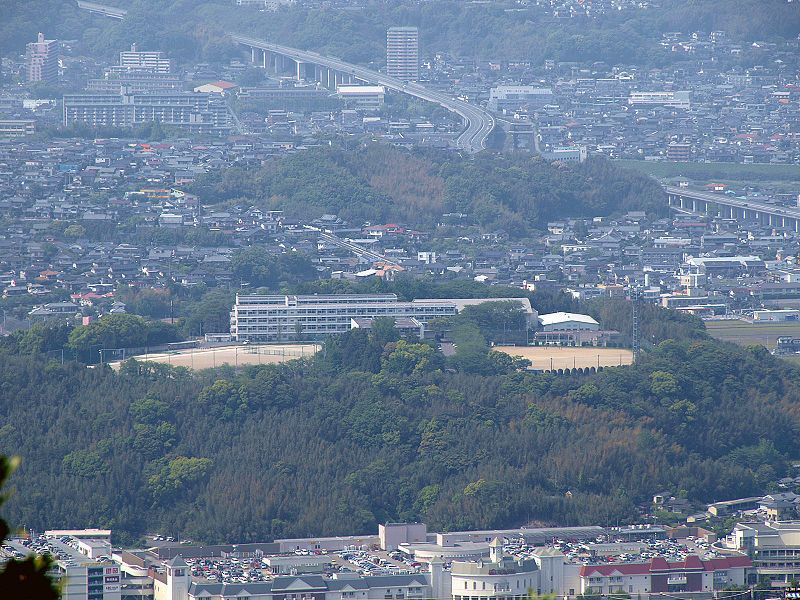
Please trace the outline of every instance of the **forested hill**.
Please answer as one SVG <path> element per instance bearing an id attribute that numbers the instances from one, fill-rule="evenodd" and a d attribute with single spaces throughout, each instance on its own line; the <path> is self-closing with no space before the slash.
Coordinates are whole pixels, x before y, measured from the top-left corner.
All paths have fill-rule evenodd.
<path id="1" fill-rule="evenodd" d="M 522 60 L 540 64 L 546 59 L 640 65 L 644 69 L 686 59 L 678 53 L 665 52 L 660 45 L 662 33 L 723 30 L 732 38 L 743 43 L 779 37 L 794 38 L 800 31 L 797 7 L 785 0 L 736 0 L 736 10 L 720 10 L 719 0 L 663 0 L 644 9 L 613 11 L 598 19 L 558 19 L 536 6 L 523 7 L 509 0 L 478 3 L 455 0 L 420 2 L 413 0 L 365 0 L 364 10 L 321 9 L 317 2 L 268 12 L 231 7 L 232 0 L 104 0 L 129 10 L 125 22 L 114 22 L 79 11 L 74 0 L 6 0 L 0 3 L 0 53 L 23 52 L 25 43 L 34 39 L 38 30 L 61 39 L 78 40 L 80 50 L 103 54 L 111 58 L 135 41 L 143 48 L 165 50 L 176 60 L 226 60 L 239 54 L 225 35 L 231 31 L 249 33 L 294 46 L 326 52 L 352 62 L 382 64 L 385 57 L 385 28 L 401 23 L 420 27 L 422 52 L 427 56 L 439 51 L 482 60 Z M 748 53 L 746 46 L 742 56 L 728 58 L 745 67 L 758 63 L 758 55 Z"/>
<path id="2" fill-rule="evenodd" d="M 256 203 L 264 208 L 285 210 L 288 215 L 306 217 L 334 213 L 353 223 L 397 221 L 419 227 L 431 227 L 446 213 L 465 213 L 471 222 L 486 228 L 501 228 L 514 235 L 524 235 L 530 228 L 542 228 L 548 220 L 613 214 L 631 210 L 666 211 L 662 188 L 653 180 L 600 158 L 593 158 L 582 164 L 550 163 L 528 154 L 508 156 L 484 154 L 469 159 L 444 151 L 425 150 L 409 151 L 378 144 L 371 144 L 350 150 L 338 147 L 316 149 L 271 160 L 261 169 L 232 168 L 212 173 L 198 180 L 193 189 L 205 203 L 236 202 Z"/>
<path id="3" fill-rule="evenodd" d="M 316 361 L 200 373 L 131 363 L 119 373 L 72 364 L 41 363 L 35 358 L 0 355 L 0 452 L 21 454 L 24 463 L 12 480 L 17 490 L 6 507 L 9 519 L 32 528 L 109 526 L 126 541 L 153 529 L 198 540 L 221 541 L 265 540 L 273 537 L 371 532 L 384 520 L 422 520 L 435 529 L 511 526 L 535 520 L 561 524 L 622 522 L 636 518 L 636 505 L 662 489 L 682 491 L 692 500 L 709 501 L 759 493 L 800 449 L 800 374 L 764 351 L 744 349 L 707 339 L 698 321 L 654 309 L 645 320 L 646 336 L 658 344 L 640 364 L 594 374 L 561 376 L 525 374 L 477 341 L 447 360 L 430 346 L 397 341 L 388 328 L 377 328 L 371 337 L 359 330 L 331 340 Z"/>

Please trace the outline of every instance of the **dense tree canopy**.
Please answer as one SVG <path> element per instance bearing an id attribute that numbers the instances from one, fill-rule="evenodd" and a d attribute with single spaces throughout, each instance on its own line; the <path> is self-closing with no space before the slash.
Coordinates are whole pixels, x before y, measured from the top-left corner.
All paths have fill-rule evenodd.
<path id="1" fill-rule="evenodd" d="M 126 540 L 161 527 L 192 539 L 241 541 L 298 535 L 368 532 L 380 521 L 414 519 L 442 529 L 514 525 L 533 520 L 557 523 L 605 523 L 636 518 L 636 506 L 658 489 L 684 490 L 692 501 L 710 501 L 757 493 L 783 471 L 786 461 L 800 450 L 800 373 L 762 350 L 740 348 L 708 339 L 698 320 L 655 309 L 644 317 L 652 348 L 636 366 L 607 369 L 597 374 L 556 375 L 523 373 L 514 362 L 489 350 L 476 322 L 467 319 L 453 336 L 465 346 L 465 352 L 446 358 L 430 345 L 399 339 L 393 328 L 379 324 L 370 334 L 361 329 L 330 339 L 316 359 L 233 370 L 226 368 L 195 374 L 161 365 L 128 362 L 120 372 L 68 363 L 63 365 L 7 354 L 0 361 L 0 452 L 16 449 L 25 459 L 15 480 L 19 491 L 7 504 L 12 519 L 38 528 L 62 526 L 110 526 Z"/>
<path id="2" fill-rule="evenodd" d="M 125 348 L 161 345 L 181 339 L 178 329 L 170 324 L 159 321 L 148 321 L 137 315 L 123 313 L 106 315 L 84 326 L 75 327 L 69 334 L 67 346 L 78 352 L 86 352 L 90 349 L 112 348 Z"/>
<path id="3" fill-rule="evenodd" d="M 205 202 L 246 201 L 271 209 L 282 209 L 292 216 L 305 217 L 333 213 L 355 223 L 397 220 L 413 226 L 431 228 L 447 213 L 465 213 L 469 222 L 486 229 L 504 229 L 512 235 L 521 236 L 553 219 L 615 214 L 634 209 L 658 212 L 665 210 L 662 189 L 650 178 L 615 166 L 607 160 L 594 158 L 582 164 L 549 163 L 530 155 L 500 156 L 487 154 L 470 159 L 439 151 L 406 151 L 377 144 L 350 150 L 338 147 L 318 149 L 271 160 L 260 170 L 229 169 L 210 174 L 195 183 L 195 190 Z"/>
<path id="4" fill-rule="evenodd" d="M 34 39 L 38 30 L 63 39 L 79 39 L 84 48 L 110 56 L 136 41 L 142 48 L 166 50 L 178 61 L 198 60 L 219 61 L 238 55 L 238 51 L 225 36 L 230 31 L 249 33 L 302 48 L 321 50 L 352 62 L 381 64 L 385 56 L 385 28 L 400 23 L 419 26 L 423 53 L 443 52 L 486 60 L 528 60 L 540 65 L 545 59 L 633 64 L 657 67 L 683 58 L 677 53 L 664 52 L 659 43 L 662 32 L 725 30 L 732 39 L 748 42 L 778 37 L 791 38 L 800 33 L 800 20 L 794 6 L 784 0 L 738 0 L 737 10 L 720 10 L 716 0 L 665 0 L 644 10 L 613 11 L 599 19 L 556 19 L 534 5 L 527 8 L 505 2 L 470 3 L 453 0 L 418 2 L 411 0 L 369 0 L 365 11 L 323 10 L 317 5 L 288 7 L 270 14 L 250 9 L 231 10 L 229 0 L 105 0 L 125 7 L 129 12 L 124 22 L 114 22 L 79 11 L 74 3 L 57 0 L 30 0 L 0 3 L 0 52 L 23 52 L 25 43 Z M 746 54 L 738 60 L 753 60 Z"/>
<path id="5" fill-rule="evenodd" d="M 305 255 L 296 252 L 275 254 L 270 253 L 262 247 L 252 246 L 237 252 L 234 256 L 231 263 L 233 273 L 240 283 L 245 283 L 255 288 L 263 287 L 276 290 L 282 286 L 296 284 L 300 282 L 317 279 L 318 274 L 315 267 Z"/>

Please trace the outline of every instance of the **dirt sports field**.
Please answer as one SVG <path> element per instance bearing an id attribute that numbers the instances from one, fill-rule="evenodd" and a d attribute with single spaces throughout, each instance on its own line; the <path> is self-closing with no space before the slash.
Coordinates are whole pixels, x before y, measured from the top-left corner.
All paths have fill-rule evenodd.
<path id="1" fill-rule="evenodd" d="M 566 347 L 544 346 L 531 347 L 521 346 L 497 346 L 493 349 L 513 356 L 526 358 L 531 361 L 534 369 L 549 371 L 550 370 L 595 367 L 601 366 L 606 367 L 632 364 L 633 354 L 629 349 L 593 347 Z"/>
<path id="2" fill-rule="evenodd" d="M 234 366 L 278 363 L 299 358 L 313 356 L 321 347 L 313 344 L 289 344 L 285 345 L 231 346 L 182 350 L 166 353 L 134 356 L 137 361 L 151 361 L 198 370 L 228 365 Z M 519 356 L 531 360 L 534 368 L 543 370 L 627 365 L 632 363 L 632 352 L 626 349 L 585 347 L 577 348 L 545 346 L 535 347 L 513 346 L 496 346 L 494 350 L 501 351 L 513 356 Z M 118 368 L 120 362 L 111 362 L 112 368 Z"/>
<path id="3" fill-rule="evenodd" d="M 234 366 L 279 363 L 299 358 L 313 356 L 321 347 L 313 344 L 290 344 L 282 345 L 228 346 L 212 348 L 199 348 L 182 350 L 166 353 L 134 356 L 137 361 L 151 361 L 198 370 L 228 365 Z M 112 368 L 118 368 L 119 362 L 111 363 Z"/>

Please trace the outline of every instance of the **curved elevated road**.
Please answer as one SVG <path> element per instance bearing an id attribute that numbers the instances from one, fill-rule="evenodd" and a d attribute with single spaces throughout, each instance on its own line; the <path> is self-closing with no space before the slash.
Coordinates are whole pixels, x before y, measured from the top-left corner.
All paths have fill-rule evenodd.
<path id="1" fill-rule="evenodd" d="M 462 117 L 466 127 L 456 140 L 456 145 L 467 152 L 476 153 L 485 149 L 486 141 L 495 124 L 494 117 L 481 108 L 443 93 L 430 90 L 419 84 L 411 82 L 406 82 L 360 66 L 348 63 L 336 58 L 239 35 L 231 35 L 233 41 L 242 45 L 262 50 L 287 57 L 296 62 L 318 65 L 350 76 L 364 82 L 381 85 L 389 89 L 408 94 L 425 101 L 432 102 Z"/>

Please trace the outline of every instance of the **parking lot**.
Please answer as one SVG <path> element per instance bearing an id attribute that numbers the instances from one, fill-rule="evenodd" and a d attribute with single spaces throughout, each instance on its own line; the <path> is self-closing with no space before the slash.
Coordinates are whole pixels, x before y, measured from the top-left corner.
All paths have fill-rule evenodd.
<path id="1" fill-rule="evenodd" d="M 417 561 L 400 551 L 387 552 L 378 550 L 351 550 L 332 553 L 338 558 L 341 565 L 340 571 L 346 569 L 367 576 L 371 575 L 412 574 L 427 570 L 427 566 Z"/>
<path id="2" fill-rule="evenodd" d="M 341 572 L 346 573 L 351 572 L 367 576 L 416 573 L 427 570 L 427 567 L 400 552 L 389 553 L 375 550 L 354 549 L 330 552 L 323 550 L 312 552 L 305 550 L 296 550 L 293 556 L 325 556 L 330 559 L 330 564 L 324 567 L 321 574 L 329 576 Z M 265 556 L 258 558 L 185 558 L 191 569 L 192 576 L 209 581 L 224 583 L 239 583 L 267 581 L 278 575 L 269 566 L 269 559 L 274 557 Z M 298 572 L 303 572 L 302 567 L 298 567 Z"/>
<path id="3" fill-rule="evenodd" d="M 632 550 L 606 554 L 597 551 L 601 548 L 604 552 L 610 543 L 576 543 L 557 541 L 554 546 L 564 553 L 569 562 L 580 564 L 621 563 L 635 563 L 648 562 L 655 557 L 663 557 L 669 562 L 682 562 L 690 555 L 697 555 L 704 560 L 721 556 L 704 540 L 691 537 L 684 540 L 674 540 L 670 539 L 656 540 L 643 540 L 639 542 L 627 542 L 620 545 Z M 529 552 L 529 548 L 522 547 L 516 552 L 523 553 Z"/>
<path id="4" fill-rule="evenodd" d="M 34 538 L 11 538 L 6 540 L 0 549 L 4 558 L 22 559 L 29 555 L 49 556 L 56 560 L 60 561 L 66 566 L 72 565 L 87 560 L 78 550 L 78 539 L 69 536 L 51 537 L 40 535 Z M 108 557 L 102 556 L 97 559 L 98 562 L 108 562 L 112 560 Z"/>

